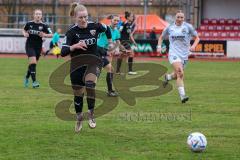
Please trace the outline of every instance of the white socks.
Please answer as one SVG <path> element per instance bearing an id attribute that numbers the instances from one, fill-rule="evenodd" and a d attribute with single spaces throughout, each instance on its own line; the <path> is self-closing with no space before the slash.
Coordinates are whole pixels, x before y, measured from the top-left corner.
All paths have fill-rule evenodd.
<path id="1" fill-rule="evenodd" d="M 166 77 L 168 81 L 172 80 L 172 78 L 171 74 L 167 74 Z"/>
<path id="2" fill-rule="evenodd" d="M 185 96 L 185 91 L 184 87 L 178 87 L 178 91 L 181 99 Z"/>

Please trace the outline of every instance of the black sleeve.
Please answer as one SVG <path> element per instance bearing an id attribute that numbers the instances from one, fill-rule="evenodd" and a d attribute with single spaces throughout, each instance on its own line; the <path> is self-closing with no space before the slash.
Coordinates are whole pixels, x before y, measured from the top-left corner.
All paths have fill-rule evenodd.
<path id="1" fill-rule="evenodd" d="M 27 31 L 29 30 L 29 23 L 26 23 L 24 27 L 24 30 Z"/>
<path id="2" fill-rule="evenodd" d="M 98 23 L 94 24 L 96 25 L 97 31 L 98 32 L 100 33 L 105 32 L 106 35 L 108 39 L 111 39 L 112 37 L 110 28 L 106 25 L 104 24 Z"/>
<path id="3" fill-rule="evenodd" d="M 111 39 L 112 38 L 111 31 L 109 26 L 107 26 L 107 31 L 106 29 L 105 33 L 108 39 Z"/>
<path id="4" fill-rule="evenodd" d="M 108 27 L 104 24 L 98 23 L 94 24 L 96 25 L 97 30 L 99 33 L 106 32 L 107 28 Z"/>
<path id="5" fill-rule="evenodd" d="M 67 32 L 64 38 L 62 47 L 61 52 L 61 56 L 64 57 L 70 54 L 71 50 L 70 52 L 70 46 L 71 46 L 73 41 L 73 37 L 70 32 Z"/>
<path id="6" fill-rule="evenodd" d="M 46 24 L 44 24 L 44 28 L 43 31 L 48 34 L 52 34 L 51 28 Z"/>
<path id="7" fill-rule="evenodd" d="M 136 26 L 134 22 L 131 27 L 131 32 L 133 32 Z"/>

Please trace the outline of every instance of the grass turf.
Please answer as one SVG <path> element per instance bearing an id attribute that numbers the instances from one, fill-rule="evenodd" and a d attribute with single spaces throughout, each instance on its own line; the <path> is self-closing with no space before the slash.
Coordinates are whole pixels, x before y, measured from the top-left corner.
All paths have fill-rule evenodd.
<path id="1" fill-rule="evenodd" d="M 62 159 L 72 160 L 76 159 L 89 160 L 156 160 L 165 159 L 192 160 L 213 160 L 240 159 L 240 89 L 240 63 L 236 62 L 190 62 L 185 70 L 186 78 L 185 83 L 187 92 L 190 97 L 190 101 L 184 105 L 180 103 L 175 84 L 175 82 L 171 82 L 173 85 L 173 90 L 165 95 L 148 98 L 137 98 L 137 102 L 135 106 L 129 106 L 121 99 L 117 107 L 109 113 L 97 118 L 97 129 L 89 129 L 85 121 L 81 134 L 74 134 L 75 121 L 63 121 L 57 118 L 55 114 L 55 106 L 60 100 L 67 99 L 72 99 L 72 96 L 58 93 L 51 89 L 48 83 L 48 79 L 53 70 L 63 63 L 63 60 L 49 59 L 42 59 L 37 68 L 37 77 L 41 84 L 40 89 L 24 88 L 22 83 L 27 64 L 27 60 L 14 58 L 1 58 L 0 61 L 0 89 L 1 87 L 0 97 L 0 159 L 7 160 L 18 160 L 22 159 L 31 160 L 58 160 Z M 186 141 L 188 134 L 196 131 L 202 132 L 207 137 L 208 143 L 206 151 L 202 153 L 193 153 L 187 148 Z M 97 88 L 104 91 L 106 86 L 105 81 L 105 71 L 100 78 Z M 170 66 L 165 62 L 158 62 L 166 66 Z"/>

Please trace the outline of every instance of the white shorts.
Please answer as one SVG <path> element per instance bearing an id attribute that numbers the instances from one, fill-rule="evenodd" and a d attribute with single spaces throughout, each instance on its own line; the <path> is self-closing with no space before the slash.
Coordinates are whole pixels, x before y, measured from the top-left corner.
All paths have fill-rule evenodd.
<path id="1" fill-rule="evenodd" d="M 169 62 L 171 65 L 176 62 L 181 62 L 183 66 L 183 68 L 185 68 L 187 64 L 188 60 L 185 60 L 176 55 L 169 55 L 168 58 Z"/>

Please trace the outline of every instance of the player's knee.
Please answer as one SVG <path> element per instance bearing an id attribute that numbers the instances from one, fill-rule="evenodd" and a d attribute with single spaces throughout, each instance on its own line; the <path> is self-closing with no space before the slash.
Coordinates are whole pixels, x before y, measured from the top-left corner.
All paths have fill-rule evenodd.
<path id="1" fill-rule="evenodd" d="M 183 79 L 184 75 L 184 74 L 183 70 L 180 75 L 180 78 Z"/>
<path id="2" fill-rule="evenodd" d="M 110 62 L 106 67 L 106 71 L 108 72 L 112 72 L 112 66 Z"/>
<path id="3" fill-rule="evenodd" d="M 181 69 L 181 71 L 179 71 L 179 78 L 183 79 L 184 75 L 184 73 Z"/>
<path id="4" fill-rule="evenodd" d="M 134 52 L 132 50 L 129 55 L 129 57 L 134 57 Z"/>
<path id="5" fill-rule="evenodd" d="M 36 58 L 31 58 L 29 62 L 29 64 L 36 64 L 37 62 Z"/>
<path id="6" fill-rule="evenodd" d="M 92 81 L 86 81 L 85 83 L 87 95 L 88 99 L 89 98 L 95 99 L 95 91 L 96 83 Z"/>
<path id="7" fill-rule="evenodd" d="M 178 67 L 175 72 L 175 73 L 177 77 L 177 78 L 181 78 L 182 79 L 184 74 L 182 68 Z"/>
<path id="8" fill-rule="evenodd" d="M 79 97 L 83 96 L 84 92 L 84 91 L 83 87 L 78 86 L 74 86 L 76 87 L 73 89 L 74 96 L 81 96 Z"/>

